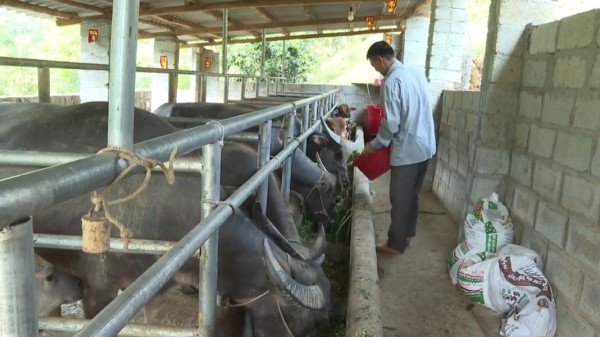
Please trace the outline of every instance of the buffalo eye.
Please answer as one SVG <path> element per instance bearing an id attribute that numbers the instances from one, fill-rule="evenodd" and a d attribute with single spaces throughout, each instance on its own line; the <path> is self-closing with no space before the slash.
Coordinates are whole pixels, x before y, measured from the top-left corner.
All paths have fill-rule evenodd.
<path id="1" fill-rule="evenodd" d="M 47 276 L 46 279 L 47 282 L 52 282 L 53 280 L 53 274 L 51 274 Z"/>

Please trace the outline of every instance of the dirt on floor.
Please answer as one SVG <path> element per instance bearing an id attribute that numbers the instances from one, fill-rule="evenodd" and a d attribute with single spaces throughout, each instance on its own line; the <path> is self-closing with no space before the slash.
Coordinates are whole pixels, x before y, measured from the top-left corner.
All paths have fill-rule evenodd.
<path id="1" fill-rule="evenodd" d="M 417 234 L 404 254 L 392 256 L 378 253 L 378 269 L 381 289 L 383 328 L 384 337 L 486 337 L 471 310 L 474 306 L 462 298 L 450 281 L 446 265 L 447 258 L 456 245 L 458 236 L 458 226 L 453 221 L 431 192 L 423 192 L 420 198 L 420 209 L 417 228 Z M 372 201 L 376 239 L 376 243 L 384 243 L 387 239 L 387 232 L 390 220 L 389 185 L 389 172 L 371 183 L 371 189 L 374 193 Z"/>

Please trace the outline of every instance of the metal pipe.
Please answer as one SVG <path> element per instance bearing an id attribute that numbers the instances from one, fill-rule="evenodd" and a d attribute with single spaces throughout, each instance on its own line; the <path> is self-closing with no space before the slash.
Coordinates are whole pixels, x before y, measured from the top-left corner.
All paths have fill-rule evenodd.
<path id="1" fill-rule="evenodd" d="M 93 154 L 66 153 L 62 152 L 23 151 L 5 150 L 0 150 L 0 165 L 23 166 L 36 166 L 43 167 L 59 165 L 93 156 Z M 174 159 L 173 168 L 176 172 L 201 173 L 203 164 L 201 158 L 187 157 Z M 154 168 L 153 171 L 163 171 L 159 168 Z M 163 164 L 168 165 L 168 161 Z"/>
<path id="2" fill-rule="evenodd" d="M 90 192 L 110 183 L 124 168 L 115 163 L 116 153 L 103 153 L 80 160 L 52 167 L 5 179 L 0 181 L 0 223 L 6 223 L 38 212 L 50 206 Z M 220 127 L 213 123 L 180 131 L 135 144 L 134 151 L 144 157 L 165 161 L 167 160 L 173 148 L 178 147 L 178 155 L 182 155 L 197 149 L 201 146 L 221 139 L 222 131 Z M 225 128 L 225 136 L 237 133 L 284 114 L 297 106 L 303 106 L 323 97 L 328 94 L 304 99 L 274 107 L 264 109 L 241 116 L 220 120 L 220 124 Z"/>
<path id="3" fill-rule="evenodd" d="M 269 161 L 270 155 L 271 136 L 272 130 L 272 122 L 273 121 L 269 120 L 260 125 L 259 130 L 258 160 L 257 166 L 260 170 Z M 257 200 L 260 202 L 263 214 L 266 214 L 267 208 L 268 184 L 269 184 L 268 180 L 265 180 L 258 189 L 257 194 Z"/>
<path id="4" fill-rule="evenodd" d="M 223 23 L 222 32 L 223 39 L 222 44 L 222 74 L 226 74 L 228 66 L 227 57 L 227 52 L 228 30 L 228 9 L 224 8 L 222 11 L 223 18 L 222 25 Z M 229 78 L 225 77 L 224 82 L 224 103 L 228 103 L 229 99 Z"/>
<path id="5" fill-rule="evenodd" d="M 198 318 L 199 332 L 199 337 L 213 337 L 215 333 L 216 313 L 217 280 L 218 254 L 218 227 L 207 240 L 202 247 L 202 253 L 200 257 L 200 271 L 199 306 L 200 310 Z M 203 219 L 207 218 L 213 210 L 216 203 L 220 201 L 220 180 L 221 158 L 221 146 L 219 141 L 202 147 L 202 152 L 206 162 L 205 168 L 202 177 L 202 215 Z"/>
<path id="6" fill-rule="evenodd" d="M 176 242 L 168 241 L 134 239 L 130 239 L 127 250 L 123 249 L 124 245 L 124 240 L 119 238 L 110 238 L 110 252 L 122 252 L 134 254 L 154 254 L 161 255 L 173 248 Z M 34 247 L 39 248 L 48 248 L 73 250 L 77 250 L 81 251 L 82 243 L 82 237 L 80 236 L 45 234 L 37 234 L 33 233 L 33 239 Z"/>
<path id="7" fill-rule="evenodd" d="M 241 92 L 240 99 L 241 101 L 245 101 L 246 85 L 246 78 L 242 78 L 241 87 Z"/>
<path id="8" fill-rule="evenodd" d="M 32 219 L 28 217 L 14 223 L 2 226 L 0 233 L 0 275 L 2 275 L 2 282 L 0 282 L 0 336 L 7 337 L 38 336 L 37 318 L 34 314 L 36 310 L 33 245 L 32 234 Z"/>
<path id="9" fill-rule="evenodd" d="M 306 105 L 303 110 L 302 117 L 302 130 L 306 130 L 308 128 L 310 121 L 309 117 L 310 111 L 310 106 Z M 305 154 L 306 152 L 307 142 L 307 138 L 302 141 L 301 148 L 301 149 Z"/>
<path id="10" fill-rule="evenodd" d="M 317 100 L 313 102 L 312 111 L 312 115 L 311 113 L 312 119 L 312 123 L 313 125 L 318 122 L 318 114 L 317 112 L 319 108 L 319 103 Z M 317 127 L 318 132 L 322 132 L 322 130 L 320 126 L 318 129 Z"/>
<path id="11" fill-rule="evenodd" d="M 285 148 L 249 179 L 219 206 L 197 225 L 176 244 L 174 248 L 165 254 L 96 316 L 91 322 L 74 337 L 82 337 L 90 336 L 101 337 L 113 337 L 134 316 L 141 307 L 165 285 L 170 278 L 188 259 L 233 213 L 232 207 L 239 207 L 259 186 L 266 177 L 279 167 L 280 163 L 293 153 L 299 145 L 301 140 L 311 135 L 319 124 L 316 123 L 285 147 Z"/>
<path id="12" fill-rule="evenodd" d="M 198 117 L 161 117 L 166 119 L 169 123 L 174 124 L 193 124 L 202 125 L 214 120 L 216 120 L 214 118 Z M 272 126 L 279 127 L 277 126 L 281 127 L 284 125 L 280 122 L 275 122 Z M 240 133 L 238 134 L 242 134 L 244 133 Z M 227 136 L 230 137 L 232 136 Z"/>
<path id="13" fill-rule="evenodd" d="M 38 103 L 51 103 L 50 96 L 50 72 L 48 67 L 39 67 L 38 70 Z"/>
<path id="14" fill-rule="evenodd" d="M 285 161 L 283 168 L 281 188 L 281 192 L 285 201 L 289 203 L 289 198 L 291 182 L 291 173 L 293 158 L 293 156 L 289 156 Z M 289 114 L 287 120 L 287 125 L 285 126 L 286 136 L 284 142 L 284 146 L 290 144 L 294 137 L 294 130 L 296 114 L 296 110 L 295 110 Z"/>
<path id="15" fill-rule="evenodd" d="M 255 98 L 259 98 L 259 90 L 260 78 L 257 78 L 255 84 Z"/>
<path id="16" fill-rule="evenodd" d="M 142 324 L 127 324 L 117 336 L 155 337 L 188 337 L 195 336 L 196 332 L 196 329 L 191 327 L 184 327 Z M 74 333 L 84 328 L 90 321 L 89 319 L 73 319 L 58 317 L 41 317 L 40 315 L 38 327 L 41 330 Z"/>
<path id="17" fill-rule="evenodd" d="M 207 75 L 201 75 L 201 91 L 200 93 L 201 97 L 200 102 L 207 102 L 207 81 L 208 83 Z"/>
<path id="18" fill-rule="evenodd" d="M 262 36 L 261 55 L 261 60 L 260 77 L 263 78 L 265 77 L 265 70 L 266 46 L 266 30 L 264 27 L 262 30 Z"/>

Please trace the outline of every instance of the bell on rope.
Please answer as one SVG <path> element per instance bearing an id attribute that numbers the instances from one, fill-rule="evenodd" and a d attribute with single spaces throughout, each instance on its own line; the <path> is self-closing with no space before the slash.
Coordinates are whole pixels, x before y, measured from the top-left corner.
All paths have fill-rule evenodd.
<path id="1" fill-rule="evenodd" d="M 94 214 L 90 213 L 82 217 L 82 251 L 87 253 L 96 254 L 100 254 L 108 252 L 110 248 L 110 241 L 111 225 L 105 216 L 103 212 Z"/>

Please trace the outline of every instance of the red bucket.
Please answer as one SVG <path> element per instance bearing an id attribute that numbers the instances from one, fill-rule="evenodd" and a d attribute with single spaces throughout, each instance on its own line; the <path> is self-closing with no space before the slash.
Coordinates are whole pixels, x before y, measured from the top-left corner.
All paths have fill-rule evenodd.
<path id="1" fill-rule="evenodd" d="M 354 167 L 357 167 L 369 180 L 373 180 L 377 178 L 386 172 L 390 169 L 390 146 L 381 148 L 374 153 L 369 155 L 362 155 L 354 159 L 353 163 Z"/>
<path id="2" fill-rule="evenodd" d="M 367 135 L 371 136 L 377 134 L 380 127 L 383 116 L 383 106 L 379 105 L 369 104 L 367 107 L 367 112 L 365 126 L 365 131 Z"/>

